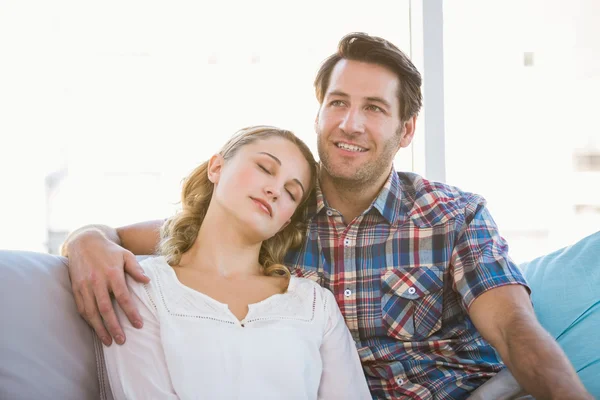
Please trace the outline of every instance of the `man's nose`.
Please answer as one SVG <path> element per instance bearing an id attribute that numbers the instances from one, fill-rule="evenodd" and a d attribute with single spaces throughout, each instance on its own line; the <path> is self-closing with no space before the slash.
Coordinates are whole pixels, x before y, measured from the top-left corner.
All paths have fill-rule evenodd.
<path id="1" fill-rule="evenodd" d="M 350 107 L 347 110 L 339 126 L 341 130 L 348 134 L 353 134 L 362 133 L 364 129 L 364 116 L 360 109 Z"/>

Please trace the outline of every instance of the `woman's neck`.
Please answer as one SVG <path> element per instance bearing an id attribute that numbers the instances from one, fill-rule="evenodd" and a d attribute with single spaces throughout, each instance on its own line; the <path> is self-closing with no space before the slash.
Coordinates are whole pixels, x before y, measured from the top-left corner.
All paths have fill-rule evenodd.
<path id="1" fill-rule="evenodd" d="M 249 276 L 262 274 L 258 259 L 262 242 L 257 242 L 244 235 L 244 229 L 238 221 L 232 221 L 228 214 L 225 210 L 218 210 L 214 207 L 209 207 L 194 243 L 190 249 L 182 255 L 179 266 L 197 269 L 207 273 L 212 273 L 228 278 L 241 278 Z"/>

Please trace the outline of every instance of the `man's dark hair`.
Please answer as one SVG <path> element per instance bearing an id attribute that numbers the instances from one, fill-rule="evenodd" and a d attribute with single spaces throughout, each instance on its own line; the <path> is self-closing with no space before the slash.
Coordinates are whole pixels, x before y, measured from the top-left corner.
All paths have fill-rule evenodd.
<path id="1" fill-rule="evenodd" d="M 398 98 L 400 106 L 399 114 L 402 121 L 406 121 L 411 117 L 418 114 L 422 104 L 421 84 L 422 80 L 421 75 L 407 55 L 387 40 L 364 33 L 350 33 L 342 38 L 338 45 L 338 50 L 324 61 L 318 72 L 314 83 L 317 100 L 322 104 L 328 87 L 332 71 L 337 63 L 343 59 L 375 64 L 387 68 L 396 74 L 399 80 Z"/>

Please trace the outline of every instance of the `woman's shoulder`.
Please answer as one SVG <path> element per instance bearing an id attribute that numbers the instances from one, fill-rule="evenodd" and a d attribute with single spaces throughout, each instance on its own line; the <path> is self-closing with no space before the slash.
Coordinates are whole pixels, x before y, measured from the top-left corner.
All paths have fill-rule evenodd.
<path id="1" fill-rule="evenodd" d="M 139 263 L 142 268 L 147 275 L 152 274 L 156 274 L 165 271 L 168 267 L 168 269 L 172 268 L 166 261 L 165 256 L 159 256 L 155 255 L 153 256 L 149 256 L 140 261 Z"/>
<path id="2" fill-rule="evenodd" d="M 165 276 L 172 267 L 167 263 L 164 257 L 160 256 L 150 256 L 139 261 L 139 265 L 143 270 L 145 275 L 150 278 L 150 283 L 142 283 L 137 281 L 127 274 L 126 275 L 126 281 L 128 286 L 139 296 L 141 292 L 143 292 L 148 295 L 153 294 L 151 289 L 160 284 L 160 282 L 165 280 Z"/>
<path id="3" fill-rule="evenodd" d="M 289 285 L 289 289 L 299 292 L 318 292 L 322 289 L 320 285 L 314 281 L 307 278 L 298 277 L 294 276 L 291 276 Z"/>
<path id="4" fill-rule="evenodd" d="M 309 320 L 325 328 L 329 322 L 332 316 L 339 312 L 339 307 L 332 292 L 310 279 L 297 277 L 292 276 L 290 283 L 290 291 L 296 299 L 297 302 L 302 304 L 302 309 L 309 310 L 311 316 Z"/>
<path id="5" fill-rule="evenodd" d="M 306 278 L 291 276 L 290 288 L 298 294 L 307 298 L 312 298 L 316 306 L 326 306 L 328 302 L 335 301 L 333 294 L 328 289 L 324 288 L 316 282 L 310 279 Z"/>

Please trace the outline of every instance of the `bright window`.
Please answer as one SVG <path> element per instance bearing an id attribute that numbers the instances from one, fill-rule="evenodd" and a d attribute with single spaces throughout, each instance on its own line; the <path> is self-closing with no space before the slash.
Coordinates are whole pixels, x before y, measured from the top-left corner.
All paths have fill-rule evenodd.
<path id="1" fill-rule="evenodd" d="M 214 153 L 235 130 L 252 124 L 270 124 L 292 129 L 317 151 L 313 125 L 317 110 L 312 83 L 320 63 L 334 51 L 341 36 L 352 31 L 363 31 L 389 39 L 409 53 L 410 47 L 409 0 L 386 0 L 371 4 L 355 0 L 285 2 L 261 0 L 257 1 L 182 2 L 106 1 L 97 3 L 73 1 L 7 0 L 0 2 L 0 130 L 1 138 L 0 177 L 2 192 L 0 199 L 0 247 L 5 248 L 55 251 L 67 232 L 87 223 L 102 223 L 117 226 L 171 215 L 179 199 L 180 181 L 191 169 Z M 399 156 L 399 168 L 411 168 L 410 149 Z"/>
<path id="2" fill-rule="evenodd" d="M 444 2 L 444 57 L 445 81 L 446 161 L 447 182 L 484 195 L 503 235 L 508 239 L 513 259 L 524 261 L 570 244 L 584 236 L 600 229 L 600 121 L 597 116 L 600 96 L 600 26 L 597 22 L 600 6 L 597 0 L 553 1 L 525 1 L 482 2 L 475 0 Z"/>

